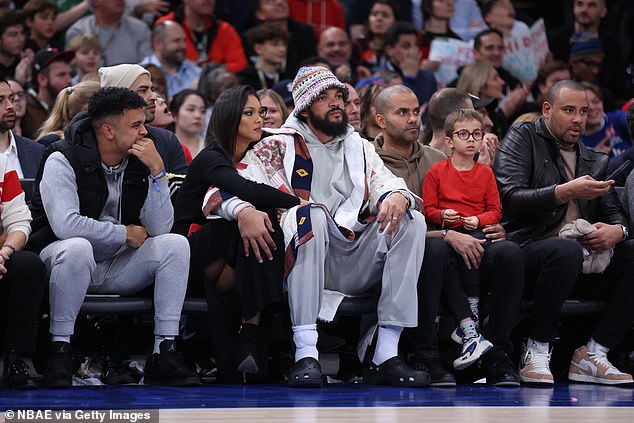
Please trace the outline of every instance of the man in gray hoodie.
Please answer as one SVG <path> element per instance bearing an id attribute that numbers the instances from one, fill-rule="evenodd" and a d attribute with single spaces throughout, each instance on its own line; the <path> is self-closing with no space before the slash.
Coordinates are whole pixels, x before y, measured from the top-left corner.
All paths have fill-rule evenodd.
<path id="1" fill-rule="evenodd" d="M 155 338 L 154 353 L 147 358 L 145 369 L 145 384 L 189 385 L 198 383 L 198 376 L 185 366 L 181 356 L 175 351 L 174 338 L 178 333 L 180 316 L 186 290 L 189 253 L 187 240 L 182 236 L 169 233 L 173 222 L 173 210 L 170 201 L 164 162 L 150 139 L 146 138 L 144 100 L 127 88 L 107 88 L 99 91 L 91 98 L 87 113 L 80 114 L 72 121 L 65 138 L 53 148 L 37 178 L 41 207 L 34 208 L 34 216 L 45 214 L 46 223 L 37 231 L 48 235 L 51 242 L 39 253 L 50 274 L 51 342 L 51 356 L 43 378 L 44 386 L 57 388 L 70 387 L 73 369 L 70 342 L 75 322 L 86 293 L 131 295 L 154 283 L 155 323 Z"/>

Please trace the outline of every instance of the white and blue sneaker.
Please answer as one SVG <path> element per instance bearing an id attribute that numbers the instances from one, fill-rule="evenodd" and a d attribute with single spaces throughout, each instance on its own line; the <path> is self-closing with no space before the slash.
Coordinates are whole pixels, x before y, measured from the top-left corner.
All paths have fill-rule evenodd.
<path id="1" fill-rule="evenodd" d="M 460 325 L 458 325 L 452 332 L 450 336 L 452 340 L 458 344 L 462 345 L 465 335 Z M 475 316 L 472 316 L 473 321 L 476 328 L 479 328 L 479 321 L 478 316 L 473 315 Z"/>
<path id="2" fill-rule="evenodd" d="M 460 356 L 453 362 L 453 365 L 456 370 L 461 370 L 466 368 L 477 361 L 481 356 L 487 352 L 493 347 L 492 343 L 479 334 L 478 336 L 464 340 L 464 341 Z"/>

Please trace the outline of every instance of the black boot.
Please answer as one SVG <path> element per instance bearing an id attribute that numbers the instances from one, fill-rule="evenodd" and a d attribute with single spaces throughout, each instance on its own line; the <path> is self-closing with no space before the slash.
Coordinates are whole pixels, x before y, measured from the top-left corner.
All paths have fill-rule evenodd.
<path id="1" fill-rule="evenodd" d="M 481 362 L 481 368 L 486 377 L 487 384 L 497 386 L 520 387 L 520 380 L 515 367 L 504 351 L 495 347 L 482 357 Z"/>
<path id="2" fill-rule="evenodd" d="M 19 353 L 11 349 L 5 354 L 4 361 L 3 383 L 6 387 L 16 389 L 35 389 L 37 386 L 28 371 L 28 367 Z"/>
<path id="3" fill-rule="evenodd" d="M 237 367 L 239 372 L 246 373 L 252 373 L 254 374 L 259 372 L 258 357 L 258 326 L 253 324 L 243 323 L 239 333 L 235 349 Z"/>
<path id="4" fill-rule="evenodd" d="M 66 342 L 52 342 L 50 346 L 50 355 L 48 359 L 47 366 L 43 374 L 42 385 L 47 388 L 70 388 L 72 385 L 73 363 L 72 351 L 70 343 Z"/>
<path id="5" fill-rule="evenodd" d="M 409 364 L 412 369 L 423 371 L 429 374 L 431 381 L 431 387 L 456 387 L 456 380 L 453 374 L 445 369 L 445 368 L 438 357 L 430 357 L 426 358 L 418 357 L 414 357 L 410 360 Z"/>

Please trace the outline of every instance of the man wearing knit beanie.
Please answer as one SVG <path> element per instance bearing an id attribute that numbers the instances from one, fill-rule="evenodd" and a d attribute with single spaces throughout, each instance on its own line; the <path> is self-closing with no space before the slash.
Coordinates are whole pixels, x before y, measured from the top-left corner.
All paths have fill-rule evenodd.
<path id="1" fill-rule="evenodd" d="M 377 311 L 378 330 L 370 331 L 366 339 L 374 339 L 374 352 L 365 354 L 363 377 L 366 383 L 405 386 L 426 386 L 431 382 L 426 372 L 412 370 L 398 355 L 398 342 L 403 328 L 417 326 L 417 280 L 424 253 L 425 219 L 414 207 L 416 197 L 408 190 L 404 181 L 394 176 L 385 166 L 372 145 L 360 137 L 348 123 L 345 108 L 348 90 L 328 69 L 318 66 L 300 68 L 291 87 L 295 109 L 284 125 L 247 152 L 239 168 L 243 176 L 295 194 L 304 200 L 303 204 L 287 211 L 280 217 L 286 244 L 285 267 L 295 349 L 295 362 L 287 382 L 293 387 L 318 387 L 322 386 L 321 369 L 318 359 L 316 319 L 331 321 L 344 295 L 360 295 L 377 286 L 381 287 Z M 235 197 L 222 202 L 214 212 L 230 220 L 236 220 L 241 210 L 251 205 Z M 266 228 L 261 224 L 261 233 L 244 244 L 254 246 L 266 234 Z"/>
<path id="2" fill-rule="evenodd" d="M 99 68 L 98 72 L 102 88 L 113 87 L 127 88 L 135 92 L 142 97 L 146 104 L 144 109 L 146 117 L 146 125 L 148 132 L 148 138 L 153 140 L 165 164 L 168 173 L 181 174 L 186 174 L 188 167 L 181 144 L 172 132 L 148 125 L 154 120 L 156 107 L 156 96 L 149 71 L 137 64 L 122 64 L 113 66 Z"/>

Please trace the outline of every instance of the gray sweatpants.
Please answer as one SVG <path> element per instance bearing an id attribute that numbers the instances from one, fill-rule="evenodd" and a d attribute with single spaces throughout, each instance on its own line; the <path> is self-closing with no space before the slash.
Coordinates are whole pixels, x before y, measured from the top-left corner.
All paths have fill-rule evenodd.
<path id="1" fill-rule="evenodd" d="M 109 260 L 96 263 L 91 245 L 85 238 L 73 238 L 57 241 L 46 247 L 40 254 L 50 275 L 50 302 L 51 316 L 50 331 L 52 335 L 65 336 L 73 334 L 75 321 L 85 297 L 86 293 L 132 295 L 154 283 L 155 326 L 154 333 L 158 335 L 174 336 L 178 335 L 180 317 L 187 286 L 190 253 L 187 238 L 176 234 L 165 234 L 147 238 L 139 249 L 125 247 Z"/>
<path id="2" fill-rule="evenodd" d="M 359 238 L 353 242 L 345 242 L 329 235 L 325 212 L 317 207 L 310 210 L 314 237 L 298 248 L 296 262 L 287 280 L 291 317 L 293 326 L 307 325 L 316 323 L 324 288 L 350 295 L 360 295 L 381 282 L 381 291 L 377 312 L 379 325 L 388 325 L 402 327 L 417 327 L 417 281 L 424 253 L 426 226 L 424 217 L 418 211 L 411 211 L 415 219 L 402 218 L 396 231 L 388 237 L 378 232 L 379 224 L 375 222 L 369 225 Z"/>

